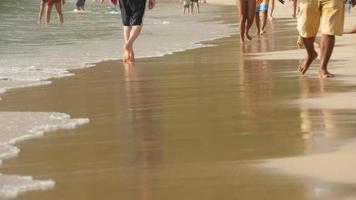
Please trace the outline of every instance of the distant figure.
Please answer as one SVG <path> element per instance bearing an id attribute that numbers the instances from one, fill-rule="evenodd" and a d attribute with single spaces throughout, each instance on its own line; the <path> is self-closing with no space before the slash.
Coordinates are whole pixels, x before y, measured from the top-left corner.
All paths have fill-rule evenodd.
<path id="1" fill-rule="evenodd" d="M 256 24 L 257 32 L 258 35 L 262 35 L 262 34 L 266 33 L 265 27 L 267 22 L 268 14 L 269 0 L 256 0 L 256 16 L 255 20 Z M 262 13 L 262 24 L 261 26 L 260 19 L 260 13 Z"/>
<path id="2" fill-rule="evenodd" d="M 187 13 L 189 14 L 190 12 L 190 7 L 191 1 L 189 0 L 184 0 L 182 1 L 183 5 L 183 12 L 184 14 Z"/>
<path id="3" fill-rule="evenodd" d="M 47 5 L 47 2 L 45 2 L 42 0 L 41 0 L 39 13 L 38 16 L 38 23 L 41 23 L 42 21 L 43 15 Z"/>
<path id="4" fill-rule="evenodd" d="M 62 10 L 62 3 L 63 5 L 65 4 L 65 0 L 41 0 L 44 1 L 42 2 L 47 4 L 46 15 L 46 21 L 49 25 L 50 21 L 52 8 L 53 4 L 55 5 L 57 13 L 58 18 L 60 22 L 60 23 L 64 23 L 64 20 Z"/>
<path id="5" fill-rule="evenodd" d="M 194 12 L 194 3 L 197 7 L 197 12 L 200 13 L 199 2 L 199 0 L 190 0 L 191 2 L 191 11 L 192 15 Z"/>
<path id="6" fill-rule="evenodd" d="M 76 10 L 79 11 L 85 11 L 85 7 L 84 9 L 85 4 L 85 0 L 77 0 L 76 5 Z"/>
<path id="7" fill-rule="evenodd" d="M 253 23 L 255 15 L 255 11 L 256 7 L 255 0 L 247 0 L 249 1 L 243 0 L 237 0 L 237 7 L 240 17 L 240 40 L 241 44 L 244 43 L 245 39 L 245 35 L 248 40 L 252 40 L 252 38 L 249 34 L 249 31 Z"/>
<path id="8" fill-rule="evenodd" d="M 319 76 L 321 79 L 334 77 L 335 76 L 328 71 L 327 66 L 333 51 L 335 42 L 335 35 L 342 35 L 343 31 L 344 19 L 344 1 L 334 0 L 316 0 L 312 1 L 302 0 L 300 3 L 300 13 L 298 19 L 298 30 L 301 37 L 307 53 L 307 55 L 304 61 L 298 67 L 299 72 L 304 75 L 307 71 L 312 63 L 318 56 L 317 52 L 315 51 L 314 42 L 319 29 L 319 24 L 322 35 L 320 45 L 320 61 Z"/>
<path id="9" fill-rule="evenodd" d="M 274 19 L 273 15 L 275 4 L 275 0 L 270 0 L 269 4 L 270 2 L 270 10 L 269 19 L 272 20 Z"/>
<path id="10" fill-rule="evenodd" d="M 128 63 L 132 63 L 135 61 L 134 50 L 133 48 L 135 40 L 137 39 L 142 29 L 142 24 L 145 10 L 146 6 L 146 0 L 119 0 L 122 21 L 124 28 L 124 33 L 125 43 L 123 47 L 124 54 L 123 57 L 123 62 Z M 148 8 L 153 9 L 156 3 L 156 0 L 148 0 Z"/>
<path id="11" fill-rule="evenodd" d="M 297 10 L 297 6 L 298 0 L 290 0 L 292 3 L 292 10 L 293 8 L 292 13 L 292 17 L 295 18 L 296 18 Z"/>

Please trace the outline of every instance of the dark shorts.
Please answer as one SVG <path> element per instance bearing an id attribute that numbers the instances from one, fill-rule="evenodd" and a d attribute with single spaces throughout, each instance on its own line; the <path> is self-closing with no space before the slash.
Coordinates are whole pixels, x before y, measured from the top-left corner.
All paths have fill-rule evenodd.
<path id="1" fill-rule="evenodd" d="M 146 0 L 119 0 L 120 7 L 122 20 L 124 26 L 132 26 L 141 25 L 143 21 L 143 18 L 145 10 L 146 4 Z"/>
<path id="2" fill-rule="evenodd" d="M 76 6 L 80 7 L 84 7 L 85 3 L 85 0 L 77 0 Z"/>

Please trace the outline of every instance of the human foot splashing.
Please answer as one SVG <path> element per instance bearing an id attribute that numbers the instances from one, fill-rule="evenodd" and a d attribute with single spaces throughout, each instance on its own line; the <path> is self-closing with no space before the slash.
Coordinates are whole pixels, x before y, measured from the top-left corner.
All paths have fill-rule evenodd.
<path id="1" fill-rule="evenodd" d="M 303 76 L 306 73 L 309 68 L 311 64 L 318 56 L 317 52 L 314 51 L 311 55 L 308 55 L 306 59 L 301 63 L 298 66 L 298 70 Z"/>

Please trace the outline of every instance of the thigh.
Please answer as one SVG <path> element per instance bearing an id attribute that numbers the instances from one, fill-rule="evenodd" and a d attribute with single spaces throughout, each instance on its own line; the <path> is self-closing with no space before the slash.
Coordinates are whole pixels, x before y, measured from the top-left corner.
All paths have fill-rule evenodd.
<path id="1" fill-rule="evenodd" d="M 240 17 L 245 16 L 247 16 L 247 5 L 248 7 L 247 2 L 246 0 L 236 0 L 238 10 Z M 255 0 L 251 0 L 253 1 Z"/>
<path id="2" fill-rule="evenodd" d="M 55 2 L 54 4 L 57 11 L 57 12 L 61 12 L 62 8 L 62 5 L 60 0 L 59 2 Z"/>
<path id="3" fill-rule="evenodd" d="M 322 0 L 321 7 L 321 30 L 322 34 L 333 35 L 342 35 L 343 31 L 344 21 L 344 4 L 343 0 Z"/>

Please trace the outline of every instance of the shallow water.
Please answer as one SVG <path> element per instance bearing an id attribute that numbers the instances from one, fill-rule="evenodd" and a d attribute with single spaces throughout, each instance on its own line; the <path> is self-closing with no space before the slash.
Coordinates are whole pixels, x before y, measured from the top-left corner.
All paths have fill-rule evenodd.
<path id="1" fill-rule="evenodd" d="M 68 1 L 64 6 L 64 25 L 59 25 L 53 9 L 51 25 L 37 24 L 36 20 L 40 0 L 23 0 L 17 1 L 1 0 L 0 5 L 0 93 L 4 93 L 10 89 L 50 84 L 53 78 L 64 77 L 74 75 L 67 70 L 92 66 L 96 62 L 113 59 L 121 59 L 121 51 L 123 43 L 121 21 L 119 14 L 112 14 L 106 4 L 102 5 L 87 0 L 85 12 L 73 12 L 74 7 L 74 1 Z M 219 16 L 222 8 L 208 5 L 203 6 L 201 15 L 183 15 L 179 4 L 166 1 L 160 1 L 155 9 L 146 13 L 144 30 L 141 37 L 136 43 L 136 57 L 147 57 L 162 56 L 174 52 L 204 46 L 199 42 L 231 35 L 232 26 L 214 19 Z M 72 128 L 89 121 L 86 116 L 81 115 L 79 119 L 73 119 L 63 112 L 57 113 L 47 110 L 29 110 L 25 113 L 17 108 L 6 112 L 0 112 L 0 153 L 0 161 L 6 158 L 17 155 L 19 149 L 13 146 L 15 142 L 41 135 L 45 132 L 55 129 Z M 0 176 L 0 197 L 13 197 L 27 190 L 44 189 L 54 187 L 54 182 L 49 178 L 42 182 L 34 180 L 30 177 L 10 176 Z M 195 30 L 187 35 L 186 29 Z M 51 117 L 59 115 L 58 120 Z"/>
<path id="2" fill-rule="evenodd" d="M 0 92 L 6 89 L 36 85 L 41 83 L 46 84 L 47 79 L 72 75 L 66 69 L 82 68 L 101 61 L 111 59 L 121 59 L 123 41 L 121 19 L 119 15 L 110 13 L 107 4 L 100 5 L 91 1 L 87 1 L 85 13 L 72 12 L 75 6 L 74 1 L 68 1 L 64 6 L 65 24 L 59 25 L 54 9 L 53 11 L 50 25 L 40 25 L 36 24 L 39 5 L 39 0 L 22 0 L 18 1 L 2 0 L 0 4 L 0 80 Z M 193 16 L 182 14 L 180 5 L 175 2 L 161 1 L 153 11 L 147 11 L 144 23 L 145 27 L 141 38 L 136 44 L 136 57 L 147 57 L 160 56 L 200 46 L 199 42 L 230 35 L 233 28 L 212 19 L 218 17 L 221 7 L 203 5 L 201 14 Z M 187 35 L 186 30 L 195 30 Z M 210 23 L 202 23 L 208 21 Z"/>
<path id="3" fill-rule="evenodd" d="M 317 77 L 301 78 L 295 71 L 296 59 L 271 61 L 247 59 L 241 53 L 290 49 L 294 48 L 293 28 L 288 19 L 274 22 L 275 29 L 280 31 L 267 40 L 264 36 L 240 49 L 237 36 L 210 43 L 219 46 L 193 50 L 159 58 L 139 60 L 135 66 L 126 67 L 120 62 L 101 63 L 97 68 L 74 71 L 78 76 L 59 80 L 51 85 L 34 88 L 30 90 L 19 90 L 8 93 L 0 103 L 1 108 L 7 110 L 38 111 L 48 110 L 69 113 L 74 117 L 85 116 L 90 117 L 91 123 L 78 129 L 65 131 L 21 143 L 22 153 L 16 158 L 5 161 L 2 172 L 33 176 L 38 179 L 53 179 L 56 184 L 52 190 L 31 192 L 16 198 L 26 200 L 55 199 L 155 199 L 294 199 L 298 200 L 325 199 L 352 199 L 356 185 L 330 183 L 303 176 L 289 176 L 273 171 L 267 171 L 257 165 L 268 159 L 332 151 L 355 136 L 355 110 L 345 111 L 303 107 L 295 100 L 318 96 L 325 92 L 347 91 L 339 81 L 329 81 L 322 85 Z"/>

